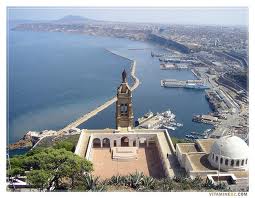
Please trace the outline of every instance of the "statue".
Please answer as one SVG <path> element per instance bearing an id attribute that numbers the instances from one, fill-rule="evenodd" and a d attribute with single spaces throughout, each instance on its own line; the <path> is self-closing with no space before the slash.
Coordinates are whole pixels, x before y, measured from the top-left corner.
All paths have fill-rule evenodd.
<path id="1" fill-rule="evenodd" d="M 127 74 L 125 70 L 125 68 L 122 73 L 122 82 L 125 83 L 127 82 L 126 77 L 127 79 Z"/>

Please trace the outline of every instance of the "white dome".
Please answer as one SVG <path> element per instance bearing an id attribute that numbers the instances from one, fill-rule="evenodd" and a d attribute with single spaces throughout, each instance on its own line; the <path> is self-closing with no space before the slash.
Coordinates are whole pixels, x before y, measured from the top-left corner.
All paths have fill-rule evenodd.
<path id="1" fill-rule="evenodd" d="M 243 159 L 248 158 L 248 145 L 240 138 L 236 136 L 223 136 L 215 141 L 211 149 L 211 153 L 213 153 L 220 156 L 229 158 L 230 159 Z"/>

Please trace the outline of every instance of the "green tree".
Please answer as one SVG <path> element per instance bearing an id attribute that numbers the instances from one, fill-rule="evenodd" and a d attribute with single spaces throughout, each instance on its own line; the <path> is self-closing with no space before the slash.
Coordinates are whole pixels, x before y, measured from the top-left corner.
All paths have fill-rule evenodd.
<path id="1" fill-rule="evenodd" d="M 20 168 L 25 171 L 31 171 L 30 180 L 34 175 L 39 174 L 47 173 L 48 179 L 44 186 L 49 190 L 55 187 L 56 189 L 60 188 L 60 184 L 67 183 L 69 188 L 73 188 L 74 184 L 74 180 L 79 177 L 86 172 L 89 172 L 93 170 L 91 162 L 76 155 L 71 152 L 64 149 L 57 149 L 49 148 L 47 149 L 41 149 L 30 152 L 26 155 L 21 158 L 20 157 L 12 159 L 11 162 L 16 168 Z M 37 180 L 33 180 L 33 185 L 42 186 L 41 182 L 46 180 L 39 181 L 36 185 Z M 42 171 L 44 172 L 33 172 L 34 170 Z M 46 178 L 45 174 L 44 175 Z"/>
<path id="2" fill-rule="evenodd" d="M 23 168 L 15 167 L 7 171 L 8 176 L 11 177 L 17 177 L 19 175 L 24 175 L 25 174 L 25 170 Z"/>
<path id="3" fill-rule="evenodd" d="M 50 181 L 51 175 L 51 174 L 44 170 L 34 170 L 30 171 L 27 175 L 27 179 L 28 183 L 39 189 L 39 191 L 41 191 L 47 188 L 48 184 L 49 179 Z"/>
<path id="4" fill-rule="evenodd" d="M 53 148 L 58 149 L 64 148 L 65 149 L 68 151 L 74 151 L 75 146 L 74 143 L 73 143 L 69 141 L 59 141 L 61 142 L 57 142 L 53 147 Z"/>

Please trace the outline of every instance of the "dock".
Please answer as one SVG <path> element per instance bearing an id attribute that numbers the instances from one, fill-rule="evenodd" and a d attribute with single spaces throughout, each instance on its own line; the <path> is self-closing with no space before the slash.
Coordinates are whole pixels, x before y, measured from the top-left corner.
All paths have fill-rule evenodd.
<path id="1" fill-rule="evenodd" d="M 68 131 L 73 128 L 77 128 L 77 127 L 91 118 L 114 103 L 117 101 L 117 97 L 113 97 L 113 98 L 107 101 L 106 102 L 95 109 L 85 114 L 76 120 L 72 122 L 62 129 L 57 132 L 60 134 L 61 134 L 65 131 Z M 140 83 L 139 79 L 135 76 L 136 66 L 136 62 L 135 60 L 131 60 L 133 61 L 131 67 L 131 77 L 133 81 L 133 84 L 131 88 L 131 91 L 135 90 L 139 85 Z"/>
<path id="2" fill-rule="evenodd" d="M 161 120 L 160 121 L 156 115 L 155 115 L 149 118 L 144 120 L 140 123 L 139 124 L 138 128 L 144 128 L 148 129 L 153 128 L 159 128 Z"/>
<path id="3" fill-rule="evenodd" d="M 210 115 L 194 115 L 192 119 L 193 122 L 199 122 L 208 124 L 212 124 L 212 125 L 216 124 L 219 120 L 218 118 Z"/>
<path id="4" fill-rule="evenodd" d="M 182 64 L 170 63 L 165 64 L 167 63 L 161 63 L 160 65 L 160 69 L 163 70 L 188 70 L 189 68 L 186 64 Z"/>
<path id="5" fill-rule="evenodd" d="M 184 80 L 168 79 L 162 79 L 160 83 L 162 87 L 171 88 L 184 88 L 201 89 L 206 89 L 210 88 L 202 81 L 204 80 Z"/>

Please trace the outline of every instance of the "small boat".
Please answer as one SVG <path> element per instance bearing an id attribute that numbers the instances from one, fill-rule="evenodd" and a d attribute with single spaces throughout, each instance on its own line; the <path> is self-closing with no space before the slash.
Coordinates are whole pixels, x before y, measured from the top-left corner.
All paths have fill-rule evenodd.
<path id="1" fill-rule="evenodd" d="M 145 118 L 149 118 L 153 116 L 153 113 L 150 111 L 144 115 Z"/>
<path id="2" fill-rule="evenodd" d="M 163 127 L 171 130 L 176 130 L 176 127 L 163 125 Z"/>
<path id="3" fill-rule="evenodd" d="M 196 132 L 191 132 L 192 135 L 196 135 L 198 133 Z"/>
<path id="4" fill-rule="evenodd" d="M 183 124 L 179 123 L 176 123 L 176 126 L 179 127 L 183 127 Z"/>
<path id="5" fill-rule="evenodd" d="M 186 135 L 187 138 L 194 138 L 194 136 L 192 135 Z"/>
<path id="6" fill-rule="evenodd" d="M 162 114 L 165 118 L 174 119 L 175 117 L 175 115 L 169 110 L 162 113 Z"/>

